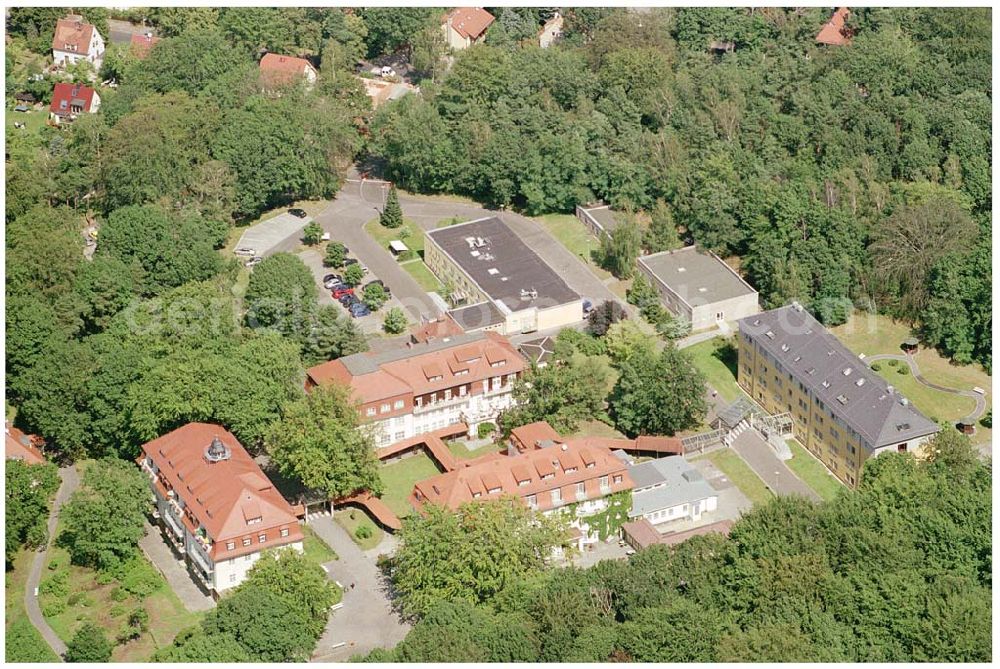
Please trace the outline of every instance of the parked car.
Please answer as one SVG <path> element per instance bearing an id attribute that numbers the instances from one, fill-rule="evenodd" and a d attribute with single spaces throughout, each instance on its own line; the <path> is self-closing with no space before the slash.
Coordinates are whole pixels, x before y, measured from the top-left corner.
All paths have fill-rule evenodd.
<path id="1" fill-rule="evenodd" d="M 345 257 L 343 265 L 345 268 L 351 265 L 357 264 L 359 263 L 359 259 L 349 257 Z M 345 253 L 346 255 L 346 251 L 345 249 Z"/>
<path id="2" fill-rule="evenodd" d="M 350 287 L 343 284 L 337 284 L 332 290 L 331 294 L 333 298 L 338 300 L 345 295 L 353 295 L 353 288 Z"/>
<path id="3" fill-rule="evenodd" d="M 242 256 L 251 257 L 256 256 L 256 250 L 252 248 L 248 247 L 242 247 L 234 250 L 234 255 L 238 256 Z"/>
<path id="4" fill-rule="evenodd" d="M 341 296 L 338 300 L 343 307 L 348 308 L 352 305 L 361 301 L 353 293 L 349 293 Z"/>
<path id="5" fill-rule="evenodd" d="M 323 284 L 325 288 L 329 289 L 333 289 L 335 285 L 343 283 L 343 279 L 340 275 L 336 274 L 328 274 L 323 277 Z"/>
<path id="6" fill-rule="evenodd" d="M 352 305 L 348 308 L 352 317 L 357 318 L 369 315 L 371 313 L 370 309 L 363 303 L 359 302 Z"/>
<path id="7" fill-rule="evenodd" d="M 590 299 L 584 299 L 582 305 L 583 312 L 585 315 L 590 313 L 593 309 L 593 305 Z"/>
<path id="8" fill-rule="evenodd" d="M 262 257 L 258 256 L 254 256 L 245 262 L 245 267 L 252 268 L 259 264 L 263 259 Z"/>
<path id="9" fill-rule="evenodd" d="M 288 210 L 288 213 L 299 218 L 306 218 L 308 215 L 306 211 L 300 208 L 293 208 Z"/>

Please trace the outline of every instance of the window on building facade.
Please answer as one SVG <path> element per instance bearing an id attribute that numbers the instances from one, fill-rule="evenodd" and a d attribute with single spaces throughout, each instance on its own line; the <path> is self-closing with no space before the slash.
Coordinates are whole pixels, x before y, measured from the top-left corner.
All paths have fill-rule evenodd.
<path id="1" fill-rule="evenodd" d="M 459 394 L 462 398 L 463 397 L 467 395 L 467 386 L 463 384 L 459 388 Z"/>
<path id="2" fill-rule="evenodd" d="M 452 392 L 450 389 L 446 389 L 445 392 L 445 398 L 444 396 L 445 401 L 446 401 L 450 400 L 452 396 Z"/>
<path id="3" fill-rule="evenodd" d="M 252 542 L 252 541 L 249 537 L 245 537 L 243 540 L 243 546 L 250 546 Z"/>
<path id="4" fill-rule="evenodd" d="M 368 407 L 366 410 L 366 415 L 369 416 L 375 416 L 376 414 L 376 409 L 373 407 Z"/>
<path id="5" fill-rule="evenodd" d="M 599 485 L 602 487 L 607 487 L 609 484 L 609 477 L 606 475 L 599 477 Z M 619 477 L 616 476 L 616 482 Z"/>
<path id="6" fill-rule="evenodd" d="M 259 543 L 264 543 L 266 540 L 266 533 L 262 533 L 258 535 L 258 539 Z"/>
<path id="7" fill-rule="evenodd" d="M 280 535 L 281 537 L 285 537 L 289 536 L 289 529 L 287 528 L 282 528 L 280 531 Z"/>
<path id="8" fill-rule="evenodd" d="M 551 491 L 551 500 L 553 505 L 557 505 L 561 503 L 562 499 L 561 493 L 561 489 L 557 488 Z"/>
<path id="9" fill-rule="evenodd" d="M 585 495 L 585 484 L 584 482 L 580 482 L 576 484 L 576 495 L 581 496 Z"/>
<path id="10" fill-rule="evenodd" d="M 528 506 L 533 508 L 537 506 L 537 495 L 533 494 L 526 497 L 526 502 Z"/>
<path id="11" fill-rule="evenodd" d="M 235 573 L 231 573 L 229 576 L 229 582 L 232 583 L 236 583 L 237 579 L 237 575 Z"/>
<path id="12" fill-rule="evenodd" d="M 226 543 L 227 550 L 234 550 L 235 548 L 235 543 L 234 541 L 230 541 Z"/>
<path id="13" fill-rule="evenodd" d="M 393 405 L 394 409 L 398 410 L 403 408 L 404 406 L 404 401 L 402 400 L 396 400 Z"/>
<path id="14" fill-rule="evenodd" d="M 390 404 L 386 403 L 383 403 L 380 408 L 380 412 L 382 413 L 386 413 L 390 411 Z"/>

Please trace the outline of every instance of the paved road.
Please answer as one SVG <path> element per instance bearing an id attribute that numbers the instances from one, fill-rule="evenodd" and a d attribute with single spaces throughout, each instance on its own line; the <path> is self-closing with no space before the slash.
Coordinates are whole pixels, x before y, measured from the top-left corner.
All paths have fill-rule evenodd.
<path id="1" fill-rule="evenodd" d="M 967 397 L 974 399 L 976 406 L 973 412 L 962 419 L 963 422 L 974 423 L 982 416 L 986 409 L 985 395 L 970 390 L 954 389 L 931 382 L 921 375 L 917 362 L 913 356 L 900 354 L 878 354 L 864 358 L 864 362 L 869 365 L 873 362 L 885 359 L 891 359 L 906 362 L 914 378 L 920 383 L 935 390 Z"/>
<path id="2" fill-rule="evenodd" d="M 391 648 L 404 638 L 410 627 L 392 610 L 384 578 L 375 565 L 375 555 L 368 555 L 357 546 L 344 529 L 328 516 L 318 516 L 310 521 L 310 528 L 339 555 L 339 560 L 326 565 L 332 578 L 344 586 L 343 607 L 331 613 L 330 620 L 313 656 L 313 661 L 342 662 L 356 654 L 368 652 L 376 647 Z"/>
<path id="3" fill-rule="evenodd" d="M 415 319 L 437 316 L 439 310 L 435 303 L 407 272 L 400 267 L 388 250 L 383 248 L 363 230 L 363 225 L 379 215 L 383 199 L 383 182 L 349 179 L 332 204 L 316 217 L 316 221 L 335 239 L 347 245 L 351 253 L 369 268 L 373 275 L 384 280 L 392 290 L 393 294 Z M 623 303 L 591 270 L 535 221 L 515 213 L 490 210 L 477 205 L 441 198 L 401 195 L 399 199 L 405 216 L 427 230 L 433 230 L 440 221 L 454 217 L 467 220 L 497 215 L 508 224 L 522 240 L 559 274 L 578 293 L 596 303 L 609 299 Z"/>
<path id="4" fill-rule="evenodd" d="M 776 456 L 765 440 L 753 429 L 746 429 L 732 442 L 731 447 L 765 483 L 777 495 L 800 495 L 814 501 L 821 501 L 820 496 L 794 474 L 783 461 Z"/>
<path id="5" fill-rule="evenodd" d="M 183 560 L 176 557 L 159 528 L 153 526 L 148 521 L 144 524 L 146 533 L 139 543 L 140 547 L 150 561 L 164 577 L 174 592 L 189 611 L 204 611 L 213 608 L 215 603 L 211 596 L 200 589 L 189 572 Z"/>
<path id="6" fill-rule="evenodd" d="M 59 513 L 64 503 L 68 500 L 79 485 L 79 477 L 74 465 L 60 469 L 59 474 L 61 483 L 54 500 L 47 525 L 48 541 L 44 547 L 35 554 L 25 588 L 24 602 L 28 618 L 56 654 L 62 658 L 68 648 L 49 625 L 42 614 L 35 592 L 39 585 L 49 546 L 54 540 Z"/>

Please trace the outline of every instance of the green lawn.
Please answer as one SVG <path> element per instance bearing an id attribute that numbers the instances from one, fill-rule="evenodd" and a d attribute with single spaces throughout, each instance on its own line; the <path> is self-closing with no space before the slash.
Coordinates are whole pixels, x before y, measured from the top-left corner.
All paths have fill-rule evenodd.
<path id="1" fill-rule="evenodd" d="M 576 431 L 568 435 L 563 435 L 567 438 L 575 438 L 587 436 L 591 436 L 603 438 L 625 439 L 627 437 L 613 427 L 605 423 L 598 420 L 588 420 L 581 422 L 578 426 Z"/>
<path id="2" fill-rule="evenodd" d="M 795 439 L 787 439 L 786 441 L 793 455 L 791 459 L 786 461 L 786 465 L 807 485 L 815 491 L 823 500 L 828 501 L 834 499 L 845 487 L 836 477 L 832 475 L 822 463 L 811 454 Z"/>
<path id="3" fill-rule="evenodd" d="M 591 268 L 602 280 L 611 277 L 610 273 L 599 267 L 592 261 L 591 253 L 599 248 L 600 244 L 596 237 L 572 214 L 548 214 L 534 219 L 542 225 L 562 244 Z"/>
<path id="4" fill-rule="evenodd" d="M 868 356 L 886 353 L 899 355 L 901 342 L 913 332 L 906 324 L 882 315 L 872 315 L 856 312 L 848 322 L 831 330 L 847 347 L 856 353 Z M 917 382 L 911 374 L 901 374 L 885 361 L 879 361 L 880 369 L 878 373 L 913 402 L 916 407 L 927 416 L 937 420 L 953 423 L 970 413 L 976 403 L 970 398 L 934 390 Z M 955 365 L 935 350 L 921 347 L 914 356 L 922 374 L 928 381 L 952 388 L 970 390 L 975 386 L 986 390 L 987 408 L 991 405 L 992 378 L 978 365 Z M 973 440 L 978 443 L 985 443 L 991 440 L 991 431 L 977 424 L 977 433 Z"/>
<path id="5" fill-rule="evenodd" d="M 690 459 L 695 460 L 704 458 L 710 461 L 731 480 L 736 487 L 755 505 L 765 504 L 773 498 L 773 494 L 763 482 L 735 452 L 729 449 L 723 449 Z"/>
<path id="6" fill-rule="evenodd" d="M 727 402 L 733 402 L 743 394 L 737 383 L 737 352 L 729 341 L 716 338 L 685 348 L 684 351 L 690 355 L 695 365 L 705 376 L 708 383 L 719 392 L 720 396 Z"/>
<path id="7" fill-rule="evenodd" d="M 419 258 L 399 264 L 403 269 L 409 273 L 425 292 L 438 292 L 442 291 L 444 287 L 442 283 Z"/>
<path id="8" fill-rule="evenodd" d="M 26 550 L 20 550 L 14 560 L 12 569 L 5 574 L 5 662 L 60 662 L 58 656 L 54 653 L 28 619 L 23 604 L 24 590 L 34 553 Z"/>
<path id="9" fill-rule="evenodd" d="M 395 228 L 387 228 L 382 226 L 376 217 L 364 225 L 365 231 L 385 249 L 388 250 L 389 242 L 393 240 L 401 240 L 409 248 L 422 257 L 424 246 L 425 233 L 416 223 L 408 219 L 404 219 L 402 226 Z"/>
<path id="10" fill-rule="evenodd" d="M 440 473 L 434 462 L 421 451 L 416 455 L 411 456 L 397 462 L 380 467 L 380 474 L 383 484 L 384 492 L 381 498 L 399 518 L 403 518 L 414 511 L 407 500 L 415 483 Z"/>
<path id="11" fill-rule="evenodd" d="M 322 564 L 339 559 L 336 553 L 321 539 L 316 534 L 308 525 L 303 525 L 302 528 L 304 536 L 303 549 L 305 556 L 318 564 Z"/>
<path id="12" fill-rule="evenodd" d="M 490 443 L 470 451 L 461 441 L 454 440 L 446 443 L 452 454 L 458 459 L 463 460 L 467 460 L 477 458 L 492 452 L 500 451 L 506 448 L 505 444 Z"/>
<path id="13" fill-rule="evenodd" d="M 40 110 L 34 110 L 27 112 L 14 112 L 12 107 L 7 110 L 6 119 L 6 126 L 9 138 L 11 133 L 22 133 L 26 135 L 38 134 L 45 125 L 48 117 L 48 108 L 46 107 Z M 14 129 L 14 122 L 24 123 L 26 127 L 23 129 Z"/>
<path id="14" fill-rule="evenodd" d="M 361 549 L 366 551 L 376 547 L 382 540 L 384 536 L 384 531 L 368 517 L 366 513 L 359 509 L 349 507 L 334 512 L 334 520 L 342 526 Z M 358 537 L 356 533 L 359 527 L 368 527 L 371 533 L 369 537 L 362 539 Z"/>

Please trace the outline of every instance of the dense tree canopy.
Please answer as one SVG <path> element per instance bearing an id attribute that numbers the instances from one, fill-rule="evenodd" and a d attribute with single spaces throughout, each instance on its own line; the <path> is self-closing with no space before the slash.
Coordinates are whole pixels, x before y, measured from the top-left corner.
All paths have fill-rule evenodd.
<path id="1" fill-rule="evenodd" d="M 56 467 L 53 463 L 28 464 L 18 459 L 8 459 L 6 463 L 5 476 L 5 562 L 9 568 L 17 551 L 23 546 L 34 548 L 44 545 L 48 538 L 46 524 L 48 519 L 51 500 L 59 486 L 60 481 Z"/>
<path id="2" fill-rule="evenodd" d="M 707 407 L 705 395 L 705 379 L 686 354 L 669 343 L 657 354 L 647 347 L 639 347 L 620 363 L 620 375 L 609 399 L 616 427 L 627 435 L 656 434 L 672 435 L 676 432 L 696 426 L 704 417 Z"/>

